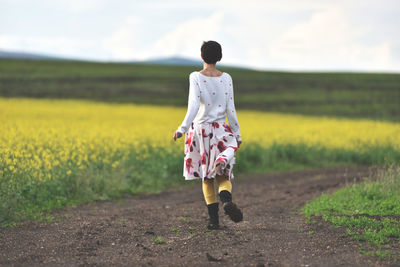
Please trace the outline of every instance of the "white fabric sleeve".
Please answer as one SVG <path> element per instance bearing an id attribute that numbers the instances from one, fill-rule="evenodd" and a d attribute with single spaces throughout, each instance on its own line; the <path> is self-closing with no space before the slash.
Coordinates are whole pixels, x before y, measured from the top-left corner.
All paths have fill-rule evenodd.
<path id="1" fill-rule="evenodd" d="M 226 112 L 228 120 L 229 125 L 233 133 L 238 141 L 241 141 L 240 127 L 239 124 L 237 117 L 234 101 L 233 84 L 232 79 L 230 75 L 228 75 L 228 80 L 229 86 L 227 103 Z"/>
<path id="2" fill-rule="evenodd" d="M 189 90 L 188 103 L 188 107 L 186 115 L 180 127 L 178 127 L 177 131 L 181 132 L 182 134 L 186 133 L 190 126 L 192 122 L 196 116 L 199 109 L 200 103 L 200 92 L 199 85 L 194 72 L 190 74 L 189 79 Z"/>

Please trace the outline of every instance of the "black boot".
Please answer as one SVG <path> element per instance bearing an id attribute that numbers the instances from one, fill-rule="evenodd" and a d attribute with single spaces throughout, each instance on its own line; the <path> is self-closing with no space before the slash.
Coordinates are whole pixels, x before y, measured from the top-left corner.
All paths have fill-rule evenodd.
<path id="1" fill-rule="evenodd" d="M 232 201 L 232 196 L 230 192 L 226 190 L 222 190 L 219 194 L 220 199 L 223 204 L 223 208 L 225 212 L 230 218 L 233 221 L 237 223 L 243 220 L 243 216 L 242 212 Z"/>
<path id="2" fill-rule="evenodd" d="M 209 217 L 209 222 L 207 228 L 211 230 L 214 230 L 219 229 L 219 214 L 218 216 L 219 206 L 218 208 L 219 202 L 207 205 Z"/>

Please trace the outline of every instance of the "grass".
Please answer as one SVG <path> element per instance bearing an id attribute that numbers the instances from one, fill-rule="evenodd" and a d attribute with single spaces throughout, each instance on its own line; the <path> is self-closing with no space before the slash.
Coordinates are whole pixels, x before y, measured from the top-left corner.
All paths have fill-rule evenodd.
<path id="1" fill-rule="evenodd" d="M 310 221 L 310 216 L 321 216 L 322 219 L 329 222 L 336 227 L 345 227 L 348 235 L 361 243 L 360 252 L 364 254 L 380 257 L 390 257 L 397 261 L 400 256 L 398 248 L 400 243 L 400 166 L 396 165 L 391 165 L 388 169 L 379 173 L 376 179 L 367 179 L 359 184 L 355 183 L 340 190 L 330 195 L 325 194 L 320 197 L 313 200 L 305 205 L 302 211 Z"/>
<path id="2" fill-rule="evenodd" d="M 105 101 L 187 106 L 188 76 L 190 72 L 201 69 L 201 66 L 188 67 L 184 66 L 167 66 L 140 64 L 93 63 L 87 62 L 67 61 L 25 60 L 0 59 L 0 96 L 11 97 L 58 98 L 87 99 Z M 231 74 L 234 81 L 236 106 L 240 109 L 254 109 L 258 110 L 312 115 L 337 116 L 355 118 L 369 118 L 383 120 L 400 121 L 400 74 L 366 73 L 315 73 L 259 71 L 234 68 L 230 69 L 222 67 L 221 70 Z"/>
<path id="3" fill-rule="evenodd" d="M 180 216 L 179 219 L 184 222 L 190 222 L 192 218 L 189 216 Z"/>
<path id="4" fill-rule="evenodd" d="M 246 148 L 238 153 L 238 160 L 237 171 L 244 173 L 250 172 L 263 173 L 273 171 L 298 170 L 308 168 L 320 168 L 343 165 L 381 165 L 389 163 L 400 162 L 400 151 L 389 146 L 383 147 L 376 147 L 372 146 L 364 151 L 354 151 L 341 148 L 333 149 L 329 149 L 317 146 L 302 144 L 274 144 L 267 148 L 263 148 L 256 143 L 247 144 Z"/>
<path id="5" fill-rule="evenodd" d="M 175 227 L 171 227 L 170 230 L 175 233 L 178 234 L 180 233 L 180 230 L 179 229 Z"/>
<path id="6" fill-rule="evenodd" d="M 196 236 L 196 233 L 188 233 L 188 237 L 192 237 Z"/>
<path id="7" fill-rule="evenodd" d="M 163 244 L 167 242 L 163 237 L 159 236 L 155 237 L 153 237 L 152 240 L 155 244 Z"/>

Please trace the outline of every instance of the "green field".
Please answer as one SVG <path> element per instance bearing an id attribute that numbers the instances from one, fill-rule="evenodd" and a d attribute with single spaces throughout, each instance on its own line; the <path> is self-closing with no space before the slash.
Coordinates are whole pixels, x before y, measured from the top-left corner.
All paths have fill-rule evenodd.
<path id="1" fill-rule="evenodd" d="M 185 108 L 166 107 L 187 105 L 189 73 L 202 67 L 164 66 L 159 65 L 95 63 L 70 61 L 10 60 L 0 59 L 0 68 L 0 138 L 0 227 L 16 225 L 17 221 L 29 218 L 46 219 L 49 210 L 100 199 L 108 199 L 146 192 L 157 192 L 168 187 L 186 184 L 181 175 L 183 155 L 182 146 L 172 142 L 170 137 L 184 116 Z M 377 180 L 350 186 L 332 195 L 324 195 L 303 207 L 303 213 L 308 216 L 319 216 L 337 226 L 346 227 L 351 237 L 369 244 L 361 249 L 364 253 L 384 257 L 392 255 L 393 244 L 399 240 L 399 174 L 400 152 L 398 144 L 400 116 L 400 74 L 360 73 L 312 73 L 272 72 L 233 68 L 219 68 L 233 75 L 235 100 L 245 141 L 237 156 L 236 173 L 263 172 L 346 165 L 380 165 L 393 164 L 392 170 Z M 89 101 L 35 101 L 26 98 L 84 99 Z M 123 105 L 117 103 L 153 104 L 166 106 Z M 163 115 L 163 126 L 158 122 Z M 313 115 L 299 117 L 295 114 Z M 257 112 L 253 110 L 273 112 L 277 113 Z M 284 116 L 280 113 L 292 113 Z"/>
<path id="2" fill-rule="evenodd" d="M 120 64 L 67 61 L 12 60 L 0 59 L 0 96 L 9 97 L 62 98 L 72 98 L 119 102 L 142 103 L 187 106 L 188 76 L 190 72 L 201 69 L 201 66 L 195 67 L 149 65 L 143 64 Z M 219 68 L 233 76 L 237 109 L 250 109 L 312 115 L 318 115 L 337 116 L 355 118 L 369 118 L 379 120 L 400 121 L 400 74 L 358 73 L 312 73 L 272 72 L 233 68 Z"/>

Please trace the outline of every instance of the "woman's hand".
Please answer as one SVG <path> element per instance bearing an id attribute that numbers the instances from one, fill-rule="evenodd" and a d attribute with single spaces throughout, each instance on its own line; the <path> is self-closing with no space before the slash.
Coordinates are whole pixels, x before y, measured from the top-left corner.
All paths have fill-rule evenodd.
<path id="1" fill-rule="evenodd" d="M 177 139 L 181 137 L 182 137 L 182 133 L 178 131 L 175 132 L 173 138 L 175 142 L 176 140 Z"/>
<path id="2" fill-rule="evenodd" d="M 237 147 L 238 149 L 241 145 L 242 141 L 240 135 L 237 135 L 236 138 L 237 143 Z"/>

